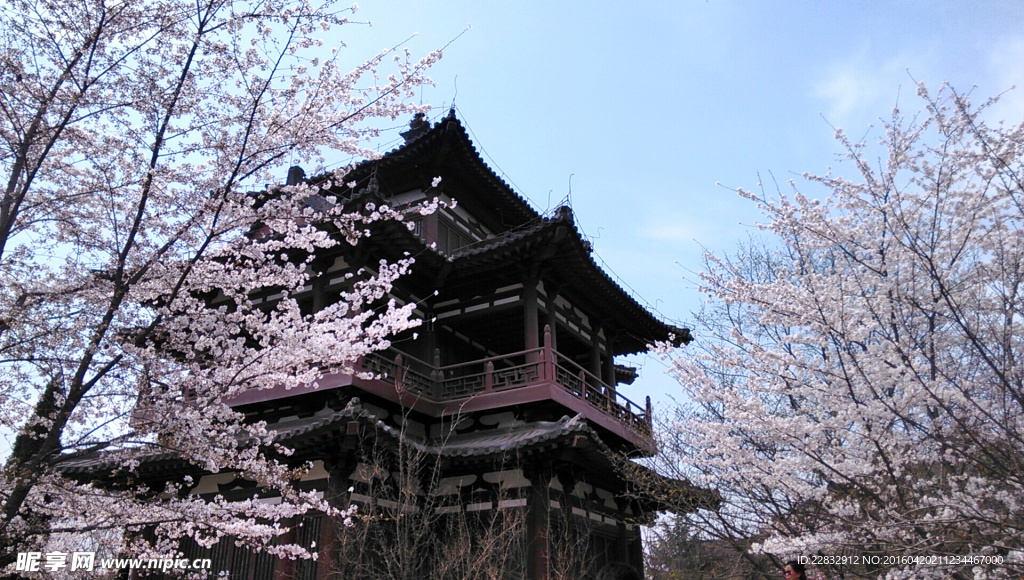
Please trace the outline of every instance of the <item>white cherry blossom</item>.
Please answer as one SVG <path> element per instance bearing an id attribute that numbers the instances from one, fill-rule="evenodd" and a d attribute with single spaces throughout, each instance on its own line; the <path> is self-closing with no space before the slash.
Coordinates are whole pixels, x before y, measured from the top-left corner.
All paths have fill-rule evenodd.
<path id="1" fill-rule="evenodd" d="M 321 43 L 338 46 L 349 12 L 308 2 L 221 0 L 8 0 L 0 9 L 0 416 L 0 433 L 10 442 L 0 474 L 0 568 L 18 552 L 40 548 L 48 534 L 121 528 L 134 532 L 156 525 L 157 544 L 147 545 L 140 533 L 124 538 L 157 555 L 186 535 L 207 542 L 228 534 L 257 546 L 280 534 L 289 518 L 311 509 L 333 512 L 323 500 L 288 485 L 302 471 L 279 460 L 288 455 L 262 424 L 246 424 L 224 401 L 251 388 L 310 386 L 326 372 L 348 371 L 357 357 L 388 345 L 387 336 L 412 326 L 411 307 L 382 301 L 395 280 L 412 261 L 378 265 L 377 274 L 358 276 L 336 302 L 310 316 L 296 299 L 312 276 L 306 256 L 360 240 L 375 220 L 402 219 L 392 208 L 347 213 L 335 205 L 306 203 L 314 195 L 341 197 L 352 192 L 320 189 L 347 182 L 343 170 L 324 176 L 323 185 L 301 184 L 250 193 L 280 178 L 289 163 L 319 167 L 327 159 L 377 156 L 360 144 L 377 132 L 372 122 L 427 110 L 413 101 L 439 51 L 417 60 L 404 51 L 383 51 L 364 63 L 344 63 L 335 52 L 308 53 Z M 191 477 L 150 490 L 135 473 L 147 454 L 169 452 L 209 472 L 236 472 L 283 497 L 280 503 L 204 501 L 186 494 Z M 68 466 L 89 456 L 103 459 L 94 476 L 109 482 L 69 476 Z M 297 546 L 273 547 L 288 557 L 306 556 Z M 280 295 L 273 304 L 259 301 L 269 287 Z"/>
<path id="2" fill-rule="evenodd" d="M 806 175 L 810 189 L 830 194 L 819 201 L 798 188 L 770 195 L 740 190 L 740 194 L 759 204 L 767 219 L 764 240 L 754 240 L 732 258 L 709 256 L 699 283 L 710 298 L 694 343 L 673 357 L 673 370 L 689 401 L 666 443 L 683 474 L 722 494 L 722 509 L 686 516 L 704 534 L 744 541 L 783 560 L 798 556 L 846 556 L 849 565 L 835 564 L 830 572 L 848 577 L 1019 578 L 1024 564 L 1024 377 L 1020 360 L 1024 339 L 1024 124 L 990 126 L 983 121 L 986 107 L 973 107 L 965 96 L 945 87 L 935 97 L 921 86 L 923 114 L 903 119 L 897 111 L 885 126 L 878 159 L 873 148 L 837 135 L 849 154 L 839 168 L 856 176 Z M 898 557 L 888 564 L 865 564 L 867 556 Z M 967 556 L 990 558 L 977 566 L 963 563 Z"/>

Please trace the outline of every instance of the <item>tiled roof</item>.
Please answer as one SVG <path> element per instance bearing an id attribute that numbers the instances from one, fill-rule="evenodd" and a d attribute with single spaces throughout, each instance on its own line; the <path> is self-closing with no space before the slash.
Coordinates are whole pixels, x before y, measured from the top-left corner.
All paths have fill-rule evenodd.
<path id="1" fill-rule="evenodd" d="M 479 457 L 534 447 L 570 435 L 585 435 L 592 441 L 596 442 L 602 451 L 611 452 L 581 414 L 571 418 L 565 416 L 556 422 L 540 421 L 505 428 L 497 427 L 492 429 L 453 434 L 440 440 L 414 436 L 386 423 L 364 407 L 358 398 L 353 398 L 343 410 L 325 409 L 309 417 L 288 419 L 266 426 L 277 433 L 274 442 L 297 448 L 314 445 L 317 441 L 339 437 L 339 430 L 352 420 L 358 420 L 376 425 L 378 430 L 423 452 L 451 457 Z M 100 453 L 69 461 L 60 467 L 66 474 L 89 473 L 120 468 L 124 457 L 110 453 Z M 165 452 L 147 453 L 143 451 L 134 457 L 141 465 L 149 465 L 185 462 L 177 454 Z"/>
<path id="2" fill-rule="evenodd" d="M 384 192 L 397 193 L 401 191 L 390 191 L 392 183 L 395 174 L 402 173 L 408 176 L 413 172 L 452 172 L 471 185 L 476 199 L 459 201 L 471 204 L 480 204 L 490 209 L 500 211 L 504 220 L 514 227 L 535 219 L 540 216 L 530 205 L 526 199 L 519 195 L 482 160 L 466 129 L 451 110 L 447 116 L 438 122 L 424 134 L 388 152 L 378 159 L 365 161 L 357 165 L 346 177 L 346 181 L 354 181 L 358 184 L 356 189 L 359 194 L 372 178 L 378 178 L 383 181 L 378 185 Z M 438 175 L 422 176 L 426 183 Z"/>
<path id="3" fill-rule="evenodd" d="M 590 426 L 582 414 L 553 421 L 520 422 L 488 429 L 457 433 L 441 438 L 417 437 L 383 421 L 354 397 L 343 410 L 325 409 L 309 417 L 282 420 L 267 427 L 276 432 L 274 441 L 294 448 L 298 454 L 323 444 L 336 448 L 340 440 L 351 436 L 345 431 L 351 420 L 374 426 L 378 433 L 428 454 L 449 458 L 474 459 L 487 461 L 506 458 L 508 454 L 544 452 L 553 447 L 572 446 L 582 452 L 580 460 L 591 466 L 602 464 L 602 470 L 617 471 L 615 455 Z M 693 487 L 689 482 L 666 478 L 638 464 L 629 462 L 625 470 L 637 472 L 621 480 L 622 492 L 637 496 L 652 512 L 714 506 L 720 500 L 711 492 Z M 135 472 L 163 478 L 169 473 L 201 473 L 199 469 L 174 453 L 142 453 L 132 458 L 138 462 Z M 123 467 L 123 458 L 110 453 L 99 453 L 64 463 L 60 468 L 67 475 L 101 477 Z M 577 447 L 578 437 L 583 437 L 585 444 Z M 668 504 L 657 498 L 668 498 Z"/>
<path id="4" fill-rule="evenodd" d="M 481 159 L 465 128 L 452 112 L 418 137 L 374 160 L 361 163 L 345 178 L 359 183 L 354 191 L 344 186 L 343 202 L 366 201 L 385 202 L 381 196 L 401 191 L 386 191 L 392 173 L 402 173 L 405 181 L 429 180 L 428 173 L 436 171 L 455 171 L 460 177 L 460 188 L 473 192 L 460 198 L 460 205 L 478 204 L 477 217 L 497 213 L 501 215 L 502 227 L 494 237 L 474 242 L 459 250 L 445 254 L 430 247 L 400 224 L 381 223 L 382 242 L 394 250 L 417 256 L 418 268 L 442 268 L 445 261 L 450 263 L 448 280 L 461 276 L 473 278 L 489 268 L 501 271 L 514 259 L 533 260 L 539 255 L 565 272 L 566 287 L 577 286 L 611 320 L 618 318 L 617 325 L 626 335 L 619 338 L 624 353 L 645 351 L 650 343 L 669 339 L 674 334 L 677 343 L 690 341 L 690 330 L 669 324 L 641 304 L 595 261 L 589 244 L 575 226 L 571 209 L 567 207 L 560 208 L 550 217 L 541 216 Z M 308 202 L 319 205 L 324 199 L 314 195 Z"/>
<path id="5" fill-rule="evenodd" d="M 572 418 L 565 416 L 556 421 L 539 421 L 452 434 L 440 438 L 418 437 L 385 422 L 363 407 L 356 397 L 342 411 L 323 411 L 311 417 L 286 421 L 267 426 L 278 433 L 276 441 L 285 444 L 295 444 L 305 436 L 332 431 L 332 426 L 356 420 L 372 423 L 380 431 L 422 452 L 449 457 L 478 457 L 510 452 L 540 445 L 571 435 L 585 435 L 607 453 L 611 451 L 588 424 L 584 416 L 579 414 Z"/>
<path id="6" fill-rule="evenodd" d="M 643 351 L 653 341 L 668 340 L 670 334 L 675 336 L 677 341 L 690 342 L 689 330 L 676 327 L 661 320 L 638 302 L 596 263 L 586 242 L 575 227 L 571 212 L 565 211 L 504 235 L 475 244 L 452 255 L 453 275 L 461 271 L 470 276 L 477 276 L 485 267 L 504 268 L 510 261 L 509 257 L 520 253 L 531 257 L 541 253 L 548 254 L 546 261 L 558 265 L 563 277 L 578 288 L 586 289 L 588 299 L 601 304 L 607 321 L 618 317 L 622 328 L 634 328 L 637 335 L 620 339 L 629 352 Z"/>

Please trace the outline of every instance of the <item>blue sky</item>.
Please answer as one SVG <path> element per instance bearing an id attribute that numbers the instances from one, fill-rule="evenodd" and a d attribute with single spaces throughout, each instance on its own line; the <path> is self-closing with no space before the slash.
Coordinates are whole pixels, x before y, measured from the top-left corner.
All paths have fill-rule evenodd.
<path id="1" fill-rule="evenodd" d="M 701 301 L 691 281 L 701 266 L 701 250 L 730 251 L 757 228 L 757 209 L 724 186 L 752 188 L 771 174 L 782 183 L 805 172 L 853 174 L 838 158 L 833 125 L 858 138 L 898 103 L 904 112 L 919 108 L 913 78 L 935 89 L 945 80 L 961 91 L 973 90 L 977 100 L 1010 90 L 993 114 L 1014 122 L 1024 119 L 1024 3 L 1013 1 L 933 2 L 851 0 L 791 1 L 716 0 L 617 3 L 600 2 L 364 1 L 354 18 L 373 25 L 340 30 L 354 60 L 418 34 L 408 45 L 417 54 L 443 45 L 472 25 L 447 51 L 432 73 L 437 86 L 423 91 L 423 100 L 437 107 L 431 117 L 443 114 L 453 102 L 491 165 L 542 211 L 555 206 L 570 193 L 576 220 L 610 270 L 667 317 L 685 323 Z M 625 393 L 636 401 L 649 393 L 659 402 L 678 390 L 657 362 L 641 356 L 642 378 Z M 397 144 L 397 129 L 386 135 L 384 151 Z"/>

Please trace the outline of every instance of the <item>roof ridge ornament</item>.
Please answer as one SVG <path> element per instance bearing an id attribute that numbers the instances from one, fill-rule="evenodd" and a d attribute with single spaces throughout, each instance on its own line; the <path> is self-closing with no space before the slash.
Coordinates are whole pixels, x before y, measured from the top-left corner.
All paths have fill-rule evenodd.
<path id="1" fill-rule="evenodd" d="M 296 165 L 289 168 L 287 174 L 286 181 L 286 185 L 290 186 L 293 185 L 297 185 L 305 179 L 305 172 L 302 167 Z"/>
<path id="2" fill-rule="evenodd" d="M 399 134 L 404 138 L 406 144 L 412 143 L 430 130 L 430 123 L 426 119 L 426 115 L 422 112 L 417 112 L 410 123 L 410 129 Z"/>

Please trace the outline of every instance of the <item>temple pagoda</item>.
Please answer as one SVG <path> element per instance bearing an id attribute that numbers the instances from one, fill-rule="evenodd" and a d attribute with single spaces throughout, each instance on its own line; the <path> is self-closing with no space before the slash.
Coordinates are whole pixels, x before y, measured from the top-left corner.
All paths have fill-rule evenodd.
<path id="1" fill-rule="evenodd" d="M 616 357 L 645 351 L 653 341 L 689 341 L 689 330 L 669 325 L 638 302 L 594 262 L 591 246 L 576 227 L 570 206 L 562 206 L 545 216 L 536 211 L 484 163 L 453 110 L 433 126 L 419 114 L 404 134 L 405 144 L 377 159 L 358 165 L 338 189 L 337 202 L 357 210 L 368 203 L 403 208 L 436 196 L 449 203 L 431 215 L 412 215 L 412 227 L 399 222 L 376 223 L 371 235 L 353 246 L 342 244 L 313 261 L 316 278 L 301 299 L 310 314 L 331 303 L 351 284 L 346 274 L 408 256 L 416 258 L 410 273 L 399 280 L 390 295 L 401 304 L 414 303 L 423 326 L 394 338 L 391 348 L 360 359 L 355 374 L 332 374 L 303 390 L 263 389 L 240 395 L 231 406 L 277 431 L 278 441 L 294 450 L 295 464 L 310 462 L 315 466 L 297 486 L 321 492 L 341 507 L 355 501 L 368 519 L 378 514 L 384 521 L 421 518 L 435 543 L 450 541 L 452 517 L 471 521 L 470 549 L 483 549 L 479 530 L 500 520 L 505 539 L 501 577 L 539 580 L 558 577 L 626 578 L 643 576 L 640 524 L 649 523 L 658 504 L 639 495 L 617 467 L 622 458 L 653 455 L 651 401 L 634 382 L 636 370 L 618 362 Z M 362 577 L 369 568 L 359 568 L 342 544 L 347 530 L 328 518 L 306 517 L 284 538 L 320 550 L 316 561 L 282 561 L 221 542 L 209 549 L 185 545 L 186 556 L 213 558 L 214 569 L 229 572 L 232 579 Z M 227 473 L 198 476 L 192 494 L 251 498 L 254 485 Z M 173 459 L 164 458 L 150 467 L 152 474 L 175 470 Z M 295 167 L 287 177 L 292 184 L 307 178 Z M 379 560 L 388 554 L 359 556 Z"/>

